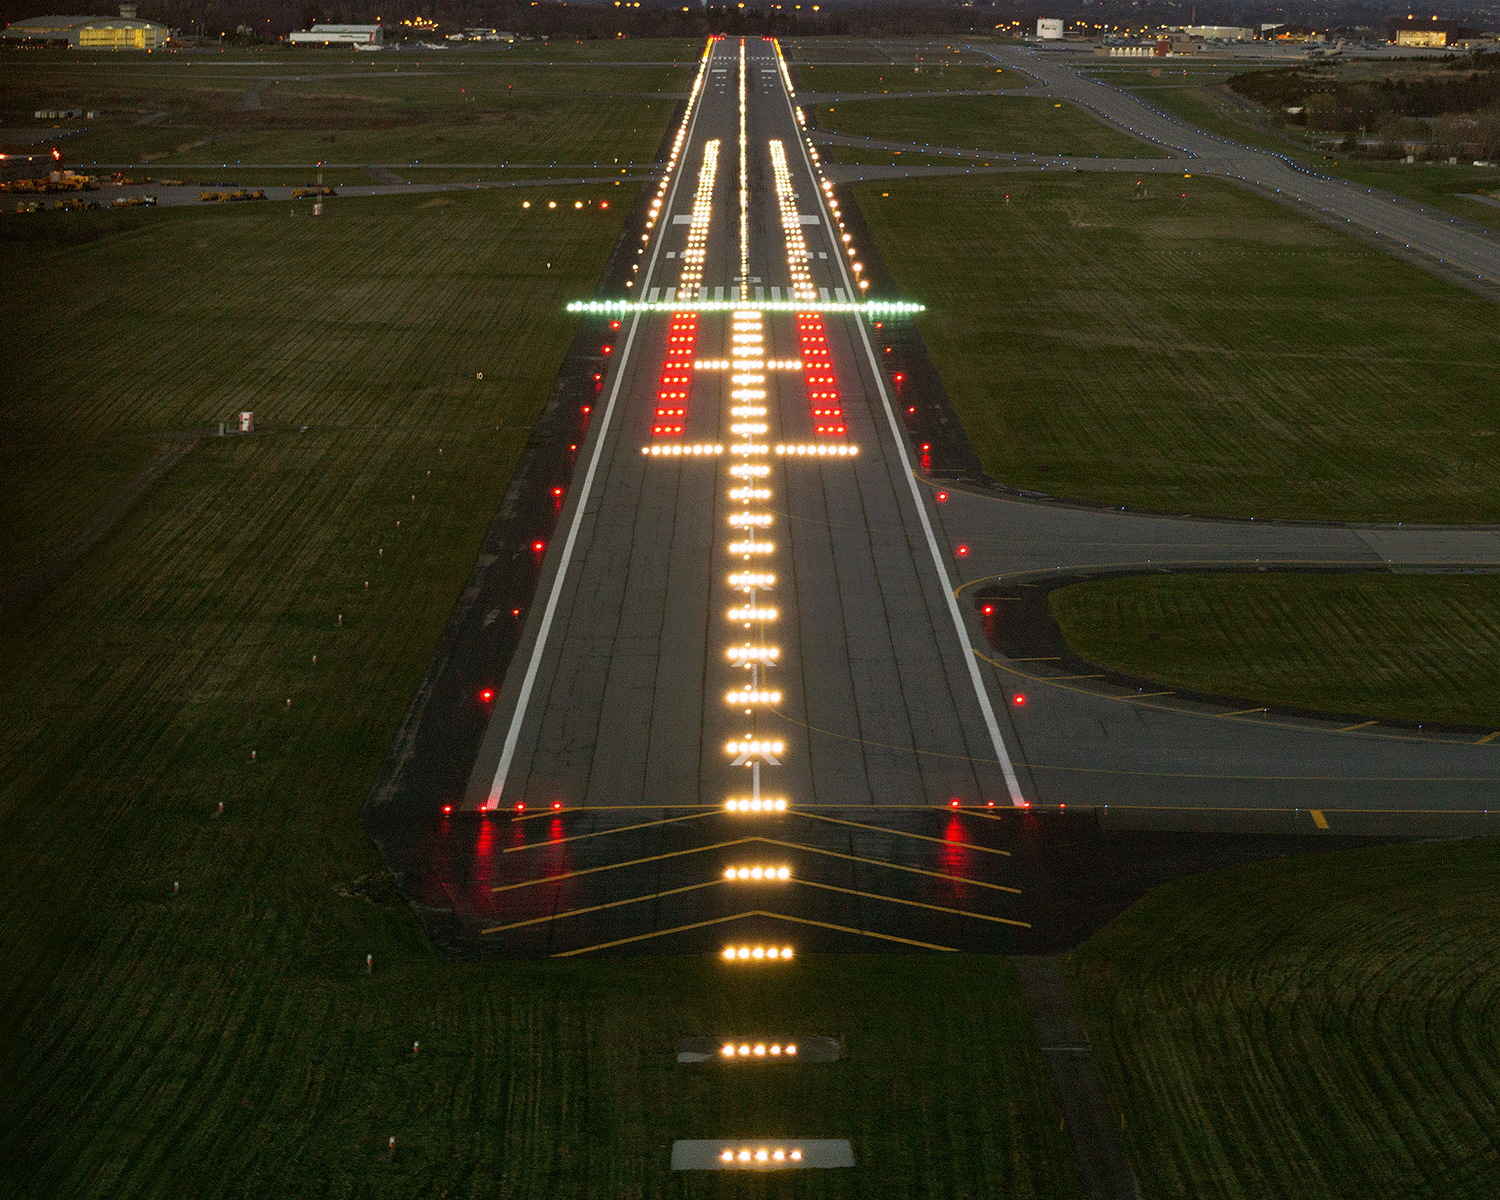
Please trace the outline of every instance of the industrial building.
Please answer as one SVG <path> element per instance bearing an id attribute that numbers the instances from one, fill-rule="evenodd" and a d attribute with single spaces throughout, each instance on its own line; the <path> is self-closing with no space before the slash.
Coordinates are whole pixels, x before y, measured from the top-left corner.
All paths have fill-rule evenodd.
<path id="1" fill-rule="evenodd" d="M 1389 23 L 1389 41 L 1398 45 L 1422 47 L 1440 47 L 1451 46 L 1460 41 L 1481 36 L 1483 31 L 1462 27 L 1458 21 L 1436 18 L 1407 17 L 1392 19 Z"/>
<path id="2" fill-rule="evenodd" d="M 310 30 L 297 30 L 290 33 L 287 38 L 291 43 L 330 46 L 378 46 L 383 44 L 383 33 L 381 25 L 363 25 L 314 23 Z"/>
<path id="3" fill-rule="evenodd" d="M 122 5 L 122 12 L 128 9 L 128 14 L 117 17 L 83 16 L 41 16 L 15 21 L 0 31 L 0 36 L 10 40 L 40 44 L 54 44 L 89 50 L 153 50 L 166 45 L 170 32 L 166 26 L 134 18 L 134 5 Z"/>

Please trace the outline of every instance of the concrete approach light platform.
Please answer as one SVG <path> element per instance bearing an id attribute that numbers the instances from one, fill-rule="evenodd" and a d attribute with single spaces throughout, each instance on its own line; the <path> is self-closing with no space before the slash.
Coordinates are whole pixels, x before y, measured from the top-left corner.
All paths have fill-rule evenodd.
<path id="1" fill-rule="evenodd" d="M 720 1038 L 704 1037 L 686 1037 L 678 1040 L 676 1058 L 679 1063 L 723 1062 L 728 1063 L 793 1063 L 802 1062 L 825 1063 L 837 1061 L 841 1055 L 840 1042 L 835 1038 L 826 1036 L 745 1038 L 725 1036 Z M 725 1047 L 733 1047 L 735 1054 L 725 1054 Z"/>
<path id="2" fill-rule="evenodd" d="M 724 1139 L 678 1140 L 673 1143 L 671 1161 L 672 1170 L 772 1170 L 794 1168 L 834 1168 L 855 1166 L 851 1143 L 845 1139 L 811 1139 L 777 1138 L 773 1139 Z"/>

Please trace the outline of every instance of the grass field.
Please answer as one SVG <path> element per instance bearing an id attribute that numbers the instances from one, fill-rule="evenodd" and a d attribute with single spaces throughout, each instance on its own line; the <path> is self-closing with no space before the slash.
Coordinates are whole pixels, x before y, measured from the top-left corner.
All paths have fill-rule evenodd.
<path id="1" fill-rule="evenodd" d="M 1492 1196 L 1500 1161 L 1492 1131 L 1500 1114 L 1500 1057 L 1493 1037 L 1500 996 L 1493 964 L 1500 938 L 1493 896 L 1500 879 L 1500 848 L 1494 840 L 1362 850 L 1288 859 L 1181 880 L 1153 893 L 1088 941 L 1071 960 L 1071 984 L 1117 1108 L 1145 1196 L 1245 1200 L 1276 1196 L 1312 1200 L 1364 1200 L 1368 1197 L 1437 1197 L 1479 1200 Z"/>
<path id="2" fill-rule="evenodd" d="M 939 92 L 975 89 L 1024 88 L 1030 83 L 1029 77 L 1015 71 L 978 65 L 926 66 L 919 71 L 910 64 L 890 64 L 884 67 L 806 64 L 798 64 L 793 72 L 798 92 Z"/>
<path id="3" fill-rule="evenodd" d="M 1039 98 L 1008 96 L 937 96 L 841 102 L 834 106 L 820 105 L 816 110 L 815 123 L 825 130 L 883 140 L 980 150 L 989 153 L 1041 153 L 1050 155 L 1153 158 L 1164 156 L 1156 147 L 1121 134 L 1072 107 Z"/>
<path id="4" fill-rule="evenodd" d="M 1138 199 L 1135 178 L 1004 176 L 865 184 L 854 192 L 902 294 L 928 305 L 920 328 L 972 441 L 994 477 L 1007 484 L 1116 504 L 1261 517 L 1493 521 L 1500 468 L 1491 440 L 1500 429 L 1500 398 L 1492 384 L 1500 362 L 1500 331 L 1493 304 L 1255 196 L 1205 179 L 1146 181 L 1151 199 Z"/>
<path id="5" fill-rule="evenodd" d="M 500 56 L 409 55 L 335 60 L 282 53 L 226 62 L 169 56 L 134 61 L 77 61 L 43 53 L 15 62 L 0 90 L 0 111 L 19 126 L 33 123 L 29 114 L 38 104 L 99 109 L 102 115 L 59 142 L 70 163 L 167 162 L 276 163 L 329 160 L 380 163 L 417 161 L 582 163 L 653 160 L 661 128 L 692 79 L 693 64 L 637 66 L 610 63 L 513 61 Z M 250 90 L 258 107 L 245 108 Z"/>
<path id="6" fill-rule="evenodd" d="M 1073 650 L 1092 662 L 1174 685 L 1269 703 L 1364 717 L 1500 727 L 1500 579 L 1492 576 L 1237 573 L 1171 575 L 1096 581 L 1053 591 L 1051 609 Z"/>

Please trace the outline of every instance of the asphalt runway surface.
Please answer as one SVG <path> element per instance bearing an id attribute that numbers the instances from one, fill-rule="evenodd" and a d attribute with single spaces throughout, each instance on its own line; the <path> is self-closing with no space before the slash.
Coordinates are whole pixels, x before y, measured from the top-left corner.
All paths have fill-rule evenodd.
<path id="1" fill-rule="evenodd" d="M 1199 520 L 1108 511 L 942 483 L 920 459 L 881 363 L 889 331 L 854 311 L 863 248 L 807 143 L 774 42 L 712 41 L 665 175 L 628 268 L 604 292 L 660 306 L 599 323 L 598 391 L 578 414 L 584 432 L 505 676 L 476 717 L 470 751 L 435 755 L 450 779 L 419 818 L 366 810 L 378 843 L 440 944 L 469 956 L 878 950 L 1016 952 L 1069 946 L 1152 885 L 1190 870 L 1415 832 L 1486 832 L 1500 771 L 1500 741 L 1282 718 L 1110 686 L 996 652 L 981 589 L 1067 572 L 1260 563 L 1391 569 L 1491 568 L 1500 561 L 1500 530 L 1330 527 Z M 461 704 L 443 676 L 431 683 L 437 727 Z M 418 794 L 395 754 L 392 789 Z"/>

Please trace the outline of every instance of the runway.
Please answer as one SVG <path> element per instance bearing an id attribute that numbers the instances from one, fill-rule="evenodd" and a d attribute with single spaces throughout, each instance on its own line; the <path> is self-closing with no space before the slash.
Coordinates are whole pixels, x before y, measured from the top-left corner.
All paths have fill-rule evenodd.
<path id="1" fill-rule="evenodd" d="M 496 847 L 486 885 L 471 881 L 469 920 L 517 953 L 560 953 L 667 938 L 673 950 L 734 935 L 774 938 L 784 926 L 827 942 L 1004 948 L 1006 927 L 1019 927 L 991 812 L 1026 800 L 1006 746 L 1004 705 L 980 672 L 934 530 L 933 498 L 918 482 L 861 316 L 846 310 L 861 300 L 859 247 L 847 241 L 801 130 L 774 41 L 711 41 L 626 292 L 667 311 L 628 313 L 612 330 L 600 390 L 522 639 L 500 692 L 458 812 L 505 815 L 506 844 Z M 789 868 L 785 881 L 726 880 L 726 869 Z"/>
<path id="2" fill-rule="evenodd" d="M 1490 798 L 1500 780 L 1500 741 L 1436 739 L 1215 709 L 1171 694 L 1139 695 L 996 651 L 983 586 L 1025 586 L 1042 575 L 1179 564 L 1334 563 L 1391 569 L 1496 563 L 1497 531 L 1303 527 L 1119 513 L 956 486 L 933 474 L 887 359 L 911 334 L 908 322 L 861 310 L 866 254 L 802 128 L 788 73 L 774 41 L 711 40 L 660 180 L 597 300 L 628 303 L 584 325 L 601 340 L 573 365 L 592 364 L 596 390 L 559 417 L 571 466 L 564 485 L 524 480 L 557 514 L 532 547 L 537 581 L 502 678 L 488 683 L 483 639 L 496 616 L 483 558 L 365 818 L 440 946 L 468 957 L 713 952 L 753 967 L 819 949 L 1011 952 L 1069 946 L 1153 884 L 1188 870 L 1344 843 L 1343 835 L 1411 836 L 1414 814 L 1488 831 Z"/>

